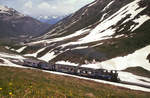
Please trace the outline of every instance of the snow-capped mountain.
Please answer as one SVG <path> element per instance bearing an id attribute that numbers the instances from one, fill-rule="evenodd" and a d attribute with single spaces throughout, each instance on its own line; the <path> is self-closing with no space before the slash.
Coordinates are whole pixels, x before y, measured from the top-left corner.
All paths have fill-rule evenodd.
<path id="1" fill-rule="evenodd" d="M 29 36 L 35 36 L 39 35 L 43 33 L 48 29 L 49 25 L 44 23 L 42 23 L 39 21 L 29 16 L 26 16 L 24 15 L 12 8 L 8 8 L 7 6 L 0 6 L 0 29 L 1 27 L 0 32 L 1 40 L 4 40 L 1 38 L 10 38 L 10 37 L 12 38 L 21 37 L 21 38 Z"/>
<path id="2" fill-rule="evenodd" d="M 61 20 L 65 17 L 67 16 L 40 16 L 35 19 L 37 19 L 42 22 L 47 23 L 52 25 L 57 23 L 57 22 Z"/>

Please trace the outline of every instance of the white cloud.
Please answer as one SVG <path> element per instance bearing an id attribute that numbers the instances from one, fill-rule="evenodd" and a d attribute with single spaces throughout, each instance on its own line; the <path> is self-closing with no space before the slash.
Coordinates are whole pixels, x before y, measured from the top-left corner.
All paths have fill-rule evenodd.
<path id="1" fill-rule="evenodd" d="M 24 4 L 24 5 L 26 8 L 30 8 L 30 10 L 33 6 L 32 1 L 29 1 Z"/>
<path id="2" fill-rule="evenodd" d="M 0 4 L 1 3 L 4 5 L 8 5 L 6 6 L 11 7 L 15 9 L 24 14 L 26 14 L 34 17 L 41 16 L 41 15 L 44 16 L 58 16 L 67 15 L 72 13 L 76 11 L 80 8 L 91 2 L 95 1 L 93 0 L 8 0 L 1 2 L 1 0 L 0 0 Z"/>
<path id="3" fill-rule="evenodd" d="M 51 8 L 50 4 L 47 3 L 47 2 L 43 2 L 39 4 L 38 7 L 40 9 L 50 9 Z"/>

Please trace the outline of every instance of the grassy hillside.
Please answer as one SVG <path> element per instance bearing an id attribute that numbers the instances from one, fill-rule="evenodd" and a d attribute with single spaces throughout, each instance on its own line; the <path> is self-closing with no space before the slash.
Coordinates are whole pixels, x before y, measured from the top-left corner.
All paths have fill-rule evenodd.
<path id="1" fill-rule="evenodd" d="M 124 98 L 122 97 L 127 98 L 148 98 L 150 95 L 150 93 L 148 93 L 137 91 L 133 91 L 123 88 L 112 86 L 113 85 L 102 84 L 90 81 L 74 78 L 65 76 L 61 76 L 47 73 L 42 72 L 38 70 L 25 69 L 6 67 L 0 67 L 0 98 Z"/>

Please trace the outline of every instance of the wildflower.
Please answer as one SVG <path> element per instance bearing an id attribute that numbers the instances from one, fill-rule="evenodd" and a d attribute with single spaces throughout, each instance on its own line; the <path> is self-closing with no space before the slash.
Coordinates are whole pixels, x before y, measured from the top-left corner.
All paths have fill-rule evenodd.
<path id="1" fill-rule="evenodd" d="M 9 86 L 12 86 L 12 83 L 10 81 Z"/>
<path id="2" fill-rule="evenodd" d="M 109 97 L 110 95 L 111 94 L 106 95 Z"/>
<path id="3" fill-rule="evenodd" d="M 12 96 L 14 94 L 11 92 L 9 92 L 9 95 Z"/>
<path id="4" fill-rule="evenodd" d="M 32 86 L 29 87 L 32 88 Z"/>
<path id="5" fill-rule="evenodd" d="M 0 88 L 0 92 L 2 89 L 3 88 Z"/>

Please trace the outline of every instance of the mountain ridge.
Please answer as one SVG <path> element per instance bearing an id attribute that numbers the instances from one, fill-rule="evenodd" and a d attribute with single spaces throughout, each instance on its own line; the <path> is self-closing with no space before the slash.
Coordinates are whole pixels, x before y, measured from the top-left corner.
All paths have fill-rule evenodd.
<path id="1" fill-rule="evenodd" d="M 33 50 L 37 52 L 37 58 L 43 58 L 47 55 L 49 54 L 49 56 L 53 55 L 52 61 L 69 60 L 76 63 L 84 63 L 84 60 L 91 60 L 95 59 L 99 61 L 110 59 L 114 57 L 128 55 L 126 54 L 132 53 L 136 50 L 145 47 L 145 46 L 150 44 L 149 41 L 149 34 L 146 32 L 149 32 L 148 26 L 150 21 L 149 6 L 150 2 L 146 0 L 133 0 L 135 1 L 129 0 L 122 0 L 124 1 L 118 0 L 106 0 L 108 1 L 100 0 L 96 0 L 96 1 L 80 9 L 80 10 L 58 22 L 58 23 L 51 27 L 51 30 L 47 33 L 40 37 L 34 40 L 41 40 L 39 41 L 34 41 L 30 43 L 27 43 L 27 44 L 29 48 L 24 50 L 23 53 L 27 54 L 27 50 L 34 46 L 39 45 L 38 46 L 37 50 Z M 91 22 L 92 23 L 85 26 L 82 22 L 78 22 L 80 18 L 85 12 L 86 10 L 90 10 L 89 12 L 87 11 L 87 15 L 84 16 L 85 18 L 81 18 L 81 20 L 79 21 L 86 21 L 86 17 L 87 17 L 91 17 L 95 22 Z M 90 11 L 96 11 L 91 13 L 97 13 L 97 11 L 100 12 L 101 17 L 95 20 L 95 14 L 88 16 Z M 93 54 L 95 54 L 96 53 L 99 52 L 99 55 L 97 59 Z M 42 49 L 45 48 L 43 51 L 38 52 L 38 49 Z M 75 27 L 71 25 L 74 25 L 78 27 L 79 28 L 73 28 Z M 93 10 L 94 7 L 98 9 L 97 10 Z M 81 27 L 82 23 L 84 26 L 84 28 Z M 72 57 L 74 58 L 74 60 L 69 58 Z M 91 21 L 87 18 L 87 22 L 88 20 L 89 22 Z M 101 54 L 103 54 L 106 56 L 101 56 Z M 68 33 L 69 29 L 70 30 L 72 31 Z M 97 5 L 99 7 L 101 8 L 97 8 Z M 77 22 L 77 24 L 75 23 L 73 21 Z M 103 5 L 102 8 L 100 5 Z M 81 24 L 79 26 L 78 23 L 79 23 Z M 61 28 L 64 27 L 64 29 Z M 72 17 L 74 18 L 69 18 Z M 83 29 L 78 29 L 81 28 Z"/>
<path id="2" fill-rule="evenodd" d="M 0 32 L 0 36 L 4 38 L 4 39 L 8 39 L 10 38 L 15 39 L 19 37 L 19 38 L 23 38 L 24 39 L 37 36 L 45 32 L 49 27 L 49 25 L 44 23 L 42 23 L 39 21 L 29 16 L 24 15 L 17 11 L 12 8 L 9 8 L 5 6 L 0 6 L 0 28 L 1 26 Z"/>

